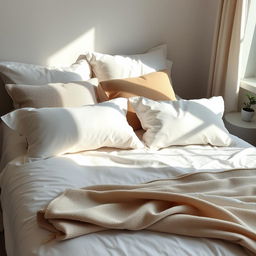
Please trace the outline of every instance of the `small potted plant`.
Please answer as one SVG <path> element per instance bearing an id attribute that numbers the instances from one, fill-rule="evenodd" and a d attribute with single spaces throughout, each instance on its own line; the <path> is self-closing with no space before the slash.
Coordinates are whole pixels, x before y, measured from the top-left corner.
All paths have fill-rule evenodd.
<path id="1" fill-rule="evenodd" d="M 242 120 L 247 122 L 251 122 L 252 119 L 254 115 L 255 110 L 254 112 L 254 110 L 251 106 L 256 104 L 256 97 L 252 96 L 248 94 L 246 95 L 248 99 L 248 100 L 249 101 L 245 102 L 244 103 L 245 106 L 244 106 L 241 111 L 241 116 Z"/>

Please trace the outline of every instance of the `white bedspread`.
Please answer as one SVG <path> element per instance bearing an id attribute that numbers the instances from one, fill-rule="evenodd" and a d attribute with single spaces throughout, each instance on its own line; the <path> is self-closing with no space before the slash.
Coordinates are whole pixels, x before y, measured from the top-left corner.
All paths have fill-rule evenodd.
<path id="1" fill-rule="evenodd" d="M 196 255 L 226 255 L 247 255 L 243 248 L 237 245 L 218 240 L 208 239 L 203 239 L 143 231 L 136 232 L 126 231 L 115 231 L 101 232 L 84 236 L 63 242 L 45 243 L 49 237 L 49 233 L 39 228 L 36 222 L 36 212 L 43 207 L 51 200 L 67 188 L 76 188 L 99 184 L 132 184 L 150 181 L 155 179 L 171 177 L 181 174 L 203 170 L 217 171 L 234 168 L 256 168 L 256 149 L 240 142 L 235 147 L 221 148 L 206 146 L 173 147 L 159 151 L 135 150 L 100 150 L 77 154 L 71 154 L 35 162 L 22 164 L 22 157 L 16 159 L 7 165 L 2 174 L 0 185 L 2 189 L 1 200 L 4 217 L 4 226 L 6 234 L 6 244 L 8 256 L 30 256 L 34 255 L 47 256 L 101 256 L 109 255 L 113 256 L 128 255 L 137 256 L 150 255 Z"/>

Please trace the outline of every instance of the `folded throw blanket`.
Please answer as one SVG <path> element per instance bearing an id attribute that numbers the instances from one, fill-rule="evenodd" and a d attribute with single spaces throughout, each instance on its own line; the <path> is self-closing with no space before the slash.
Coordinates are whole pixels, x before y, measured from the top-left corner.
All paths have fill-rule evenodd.
<path id="1" fill-rule="evenodd" d="M 87 187 L 82 189 L 68 189 L 54 200 L 42 211 L 37 214 L 39 226 L 47 229 L 54 233 L 56 239 L 63 240 L 95 232 L 111 229 L 134 230 L 147 230 L 198 237 L 223 239 L 240 244 L 256 254 L 256 170 L 246 169 L 242 170 L 230 170 L 216 173 L 204 172 L 190 174 L 171 179 L 156 180 L 145 184 L 133 185 L 103 185 Z"/>

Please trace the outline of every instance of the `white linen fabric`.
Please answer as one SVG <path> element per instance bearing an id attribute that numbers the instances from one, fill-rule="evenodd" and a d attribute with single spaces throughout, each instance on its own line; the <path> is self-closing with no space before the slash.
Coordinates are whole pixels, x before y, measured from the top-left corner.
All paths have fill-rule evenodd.
<path id="1" fill-rule="evenodd" d="M 78 108 L 44 108 L 38 109 L 30 108 L 18 109 L 2 117 L 2 119 L 11 129 L 15 130 L 20 134 L 26 137 L 28 148 L 27 157 L 30 159 L 45 158 L 65 153 L 96 149 L 102 147 L 133 148 L 138 148 L 143 147 L 143 145 L 126 121 L 127 103 L 127 99 L 123 98 L 118 98 L 110 101 L 98 104 L 85 106 Z"/>
<path id="2" fill-rule="evenodd" d="M 0 185 L 2 190 L 1 199 L 3 211 L 6 244 L 8 256 L 53 256 L 74 255 L 78 256 L 105 255 L 117 256 L 122 255 L 142 255 L 153 256 L 157 255 L 182 256 L 196 256 L 200 255 L 215 256 L 243 256 L 248 255 L 246 251 L 238 245 L 214 239 L 205 239 L 145 231 L 108 231 L 96 233 L 61 242 L 55 242 L 47 243 L 49 236 L 49 232 L 39 228 L 36 221 L 36 212 L 44 207 L 55 197 L 68 188 L 78 188 L 92 185 L 105 184 L 136 184 L 162 178 L 169 178 L 197 171 L 219 171 L 232 168 L 256 168 L 256 149 L 252 147 L 240 147 L 239 143 L 234 147 L 218 147 L 194 145 L 182 147 L 170 147 L 157 151 L 149 149 L 124 150 L 106 149 L 66 155 L 28 163 L 23 163 L 23 157 L 18 158 L 7 165 L 0 180 Z"/>
<path id="3" fill-rule="evenodd" d="M 25 137 L 21 135 L 20 135 L 12 129 L 10 128 L 2 122 L 1 125 L 2 130 L 0 139 L 1 138 L 3 139 L 2 144 L 2 151 L 0 163 L 0 173 L 8 163 L 18 157 L 18 156 L 25 155 L 27 151 L 27 142 Z M 230 134 L 232 141 L 231 147 L 238 147 L 242 148 L 253 147 L 253 146 L 241 139 L 231 134 Z M 136 134 L 141 141 L 144 133 L 144 130 L 135 131 Z"/>
<path id="4" fill-rule="evenodd" d="M 14 62 L 0 62 L 0 76 L 5 83 L 25 84 L 34 85 L 32 84 L 41 85 L 51 83 L 63 82 L 64 83 L 75 81 L 87 80 L 91 78 L 91 70 L 89 65 L 86 60 L 81 60 L 68 67 L 50 67 L 31 64 L 22 63 Z"/>
<path id="5" fill-rule="evenodd" d="M 119 79 L 132 77 L 136 77 L 153 72 L 166 69 L 168 68 L 166 59 L 167 49 L 167 45 L 162 45 L 152 48 L 145 53 L 132 55 L 113 55 L 105 54 L 94 52 L 89 52 L 85 54 L 85 57 L 92 67 L 92 71 L 97 78 L 101 81 L 113 79 Z M 168 65 L 170 68 L 170 63 Z"/>
<path id="6" fill-rule="evenodd" d="M 2 137 L 1 151 L 0 172 L 1 172 L 8 162 L 9 162 L 19 156 L 22 155 L 26 154 L 27 148 L 27 142 L 25 137 L 19 134 L 15 131 L 14 130 L 9 128 L 4 122 L 1 122 L 1 132 L 0 137 Z"/>
<path id="7" fill-rule="evenodd" d="M 209 99 L 189 100 L 167 101 L 155 101 L 142 97 L 134 97 L 129 99 L 142 125 L 142 129 L 147 130 L 143 136 L 143 139 L 148 147 L 157 149 L 167 147 L 173 145 L 207 144 L 209 144 L 216 146 L 228 146 L 232 143 L 229 133 L 226 129 L 222 120 L 224 109 L 224 102 L 222 97 L 213 97 Z"/>

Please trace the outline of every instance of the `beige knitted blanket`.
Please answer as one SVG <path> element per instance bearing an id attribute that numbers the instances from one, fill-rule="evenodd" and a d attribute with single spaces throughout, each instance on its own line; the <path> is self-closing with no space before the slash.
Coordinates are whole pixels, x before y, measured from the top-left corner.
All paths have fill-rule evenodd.
<path id="1" fill-rule="evenodd" d="M 145 184 L 133 185 L 103 185 L 88 187 L 81 189 L 69 189 L 53 200 L 49 204 L 43 211 L 38 212 L 38 225 L 54 233 L 56 239 L 63 240 L 95 232 L 111 229 L 134 230 L 149 230 L 196 237 L 215 238 L 227 240 L 241 245 L 256 253 L 256 170 L 245 169 L 243 170 L 232 170 L 216 173 L 203 172 L 190 174 L 171 179 L 156 180 Z"/>

